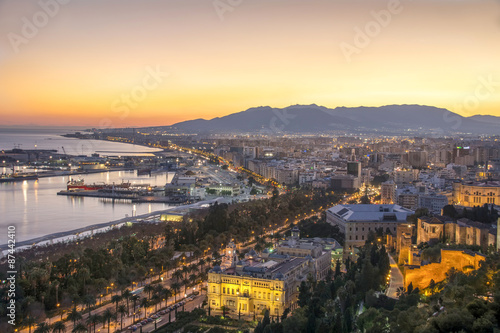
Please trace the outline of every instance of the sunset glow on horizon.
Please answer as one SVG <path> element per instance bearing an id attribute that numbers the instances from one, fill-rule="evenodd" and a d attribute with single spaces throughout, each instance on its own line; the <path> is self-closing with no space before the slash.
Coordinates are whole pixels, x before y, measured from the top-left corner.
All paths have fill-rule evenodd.
<path id="1" fill-rule="evenodd" d="M 91 0 L 56 1 L 52 0 L 31 1 L 0 0 L 0 125 L 110 126 L 115 127 L 165 125 L 197 118 L 211 119 L 258 106 L 284 107 L 296 104 L 315 104 L 333 108 L 340 106 L 379 106 L 393 104 L 417 104 L 441 107 L 465 116 L 479 114 L 500 115 L 500 2 L 492 0 L 449 1 L 445 0 L 399 1 L 363 0 L 302 0 L 276 1 L 260 0 L 206 1 L 192 0 L 146 1 L 116 0 L 103 2 Z"/>

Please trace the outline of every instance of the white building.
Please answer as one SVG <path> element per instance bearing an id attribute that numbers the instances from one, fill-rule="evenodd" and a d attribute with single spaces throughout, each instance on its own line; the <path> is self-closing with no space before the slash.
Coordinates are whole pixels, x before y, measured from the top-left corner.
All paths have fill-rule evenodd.
<path id="1" fill-rule="evenodd" d="M 341 232 L 345 233 L 345 238 L 344 253 L 351 253 L 354 246 L 363 246 L 370 232 L 376 232 L 380 227 L 384 233 L 388 231 L 396 236 L 396 229 L 398 224 L 406 222 L 408 216 L 414 213 L 413 211 L 394 204 L 377 205 L 375 204 L 352 204 L 350 205 L 338 205 L 331 208 L 326 211 L 326 218 L 328 223 L 338 226 Z"/>

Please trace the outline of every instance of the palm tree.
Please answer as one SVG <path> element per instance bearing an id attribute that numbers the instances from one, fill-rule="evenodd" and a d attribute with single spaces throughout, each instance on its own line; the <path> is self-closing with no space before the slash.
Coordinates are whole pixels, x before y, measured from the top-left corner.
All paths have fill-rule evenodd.
<path id="1" fill-rule="evenodd" d="M 172 295 L 172 290 L 167 288 L 165 288 L 163 292 L 163 293 L 165 297 L 166 302 L 165 306 L 167 306 L 168 300 Z"/>
<path id="2" fill-rule="evenodd" d="M 195 273 L 191 273 L 193 274 L 190 274 L 189 279 L 190 283 L 193 285 L 194 285 L 197 279 L 197 275 Z"/>
<path id="3" fill-rule="evenodd" d="M 136 302 L 141 299 L 139 295 L 132 295 L 131 298 L 130 298 L 133 303 L 133 321 L 135 321 Z"/>
<path id="4" fill-rule="evenodd" d="M 118 305 L 121 300 L 122 300 L 122 296 L 118 295 L 115 295 L 111 297 L 111 301 L 112 303 L 116 303 L 116 307 L 115 312 L 118 312 Z"/>
<path id="5" fill-rule="evenodd" d="M 103 329 L 105 329 L 106 321 L 108 325 L 108 333 L 110 332 L 110 322 L 115 316 L 115 315 L 109 308 L 107 309 L 106 309 L 104 313 L 103 313 L 101 318 L 104 325 L 103 324 Z"/>
<path id="6" fill-rule="evenodd" d="M 118 308 L 118 312 L 116 312 L 120 314 L 120 329 L 123 329 L 123 317 L 127 312 L 126 306 L 124 305 L 120 305 Z"/>
<path id="7" fill-rule="evenodd" d="M 58 321 L 54 323 L 52 327 L 52 332 L 55 333 L 62 333 L 66 332 L 66 328 L 65 324 L 61 321 Z"/>
<path id="8" fill-rule="evenodd" d="M 95 305 L 96 304 L 96 300 L 95 296 L 88 294 L 86 295 L 85 295 L 83 300 L 85 305 L 87 306 L 89 313 L 89 317 L 91 314 L 91 306 Z"/>
<path id="9" fill-rule="evenodd" d="M 174 298 L 174 303 L 176 303 L 176 296 L 181 287 L 181 285 L 177 282 L 171 284 L 171 289 L 173 290 Z"/>
<path id="10" fill-rule="evenodd" d="M 35 328 L 34 333 L 50 333 L 50 325 L 44 322 L 38 324 L 36 330 Z"/>
<path id="11" fill-rule="evenodd" d="M 189 283 L 189 280 L 187 279 L 183 279 L 182 284 L 183 282 L 184 288 L 184 294 L 186 294 L 186 289 Z"/>
<path id="12" fill-rule="evenodd" d="M 96 327 L 95 327 L 97 323 L 101 322 L 101 317 L 98 315 L 89 315 L 86 322 L 89 326 L 90 328 L 90 332 L 92 332 L 92 326 L 94 329 L 94 333 Z"/>
<path id="13" fill-rule="evenodd" d="M 76 321 L 82 319 L 82 315 L 75 309 L 77 308 L 73 308 L 68 314 L 67 319 L 73 321 L 73 326 L 75 326 Z"/>
<path id="14" fill-rule="evenodd" d="M 206 260 L 203 258 L 201 258 L 198 263 L 200 267 L 200 272 L 203 272 L 204 264 L 205 266 Z"/>
<path id="15" fill-rule="evenodd" d="M 31 329 L 34 324 L 36 324 L 36 320 L 31 316 L 28 316 L 24 322 L 24 323 L 28 325 L 29 331 L 29 333 L 31 333 Z"/>
<path id="16" fill-rule="evenodd" d="M 147 307 L 148 307 L 150 303 L 148 299 L 146 298 L 142 298 L 141 303 L 141 307 L 143 307 L 145 312 L 145 318 L 147 318 L 147 313 L 146 315 Z"/>
<path id="17" fill-rule="evenodd" d="M 180 270 L 176 270 L 172 275 L 172 277 L 174 277 L 177 283 L 178 282 L 182 279 L 183 275 L 182 271 Z"/>
<path id="18" fill-rule="evenodd" d="M 88 331 L 87 327 L 81 322 L 80 322 L 75 326 L 74 327 L 71 332 L 74 333 L 87 333 Z"/>
<path id="19" fill-rule="evenodd" d="M 128 289 L 124 289 L 126 290 L 123 290 L 122 295 L 122 299 L 123 297 L 126 301 L 127 309 L 127 315 L 129 312 L 129 302 L 130 298 L 132 295 L 130 290 Z"/>
<path id="20" fill-rule="evenodd" d="M 152 298 L 152 300 L 155 305 L 155 312 L 157 312 L 157 306 L 160 301 L 161 303 L 162 297 L 159 295 L 161 294 L 155 293 Z"/>
<path id="21" fill-rule="evenodd" d="M 150 285 L 152 284 L 147 284 L 144 288 L 144 292 L 147 292 L 148 294 L 148 299 L 152 298 L 151 297 L 151 292 L 154 291 L 154 286 Z"/>
<path id="22" fill-rule="evenodd" d="M 182 269 L 183 276 L 184 280 L 186 278 L 186 274 L 190 271 L 190 267 L 188 266 L 183 266 Z"/>

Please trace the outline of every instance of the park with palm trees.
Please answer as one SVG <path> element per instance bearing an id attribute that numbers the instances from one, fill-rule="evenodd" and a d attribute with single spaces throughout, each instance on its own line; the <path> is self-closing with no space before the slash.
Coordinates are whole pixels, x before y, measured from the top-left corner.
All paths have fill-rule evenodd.
<path id="1" fill-rule="evenodd" d="M 181 300 L 191 287 L 206 281 L 207 273 L 219 256 L 220 252 L 231 239 L 238 244 L 248 244 L 254 242 L 256 248 L 263 248 L 262 240 L 272 236 L 274 230 L 287 227 L 294 221 L 339 201 L 341 197 L 325 191 L 301 190 L 263 200 L 234 204 L 215 204 L 204 210 L 196 211 L 184 216 L 184 221 L 175 223 L 137 223 L 106 233 L 98 234 L 73 242 L 33 247 L 18 254 L 17 309 L 17 328 L 28 333 L 38 329 L 43 331 L 48 328 L 41 324 L 53 325 L 58 321 L 73 329 L 81 329 L 84 325 L 88 332 L 97 330 L 108 331 L 112 325 L 116 330 L 131 315 L 133 320 L 138 320 L 154 309 L 162 308 L 170 296 L 175 301 Z M 9 332 L 10 327 L 1 322 L 0 331 Z M 5 319 L 5 307 L 1 306 L 0 313 Z M 59 325 L 56 332 L 69 330 Z M 1 297 L 1 302 L 5 302 L 6 297 Z M 136 291 L 142 288 L 139 296 Z M 0 288 L 0 294 L 6 291 Z"/>

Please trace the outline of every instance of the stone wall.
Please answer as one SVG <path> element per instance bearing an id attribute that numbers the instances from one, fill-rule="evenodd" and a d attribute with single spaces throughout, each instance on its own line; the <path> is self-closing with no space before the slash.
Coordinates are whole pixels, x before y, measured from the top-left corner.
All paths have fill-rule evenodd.
<path id="1" fill-rule="evenodd" d="M 449 250 L 441 249 L 441 263 L 432 263 L 421 266 L 405 266 L 404 273 L 404 285 L 406 289 L 410 283 L 412 283 L 413 288 L 425 289 L 433 279 L 436 283 L 442 281 L 446 278 L 446 274 L 452 267 L 460 271 L 467 272 L 478 269 L 480 266 L 480 262 L 485 260 L 485 256 L 481 254 L 466 250 Z"/>

